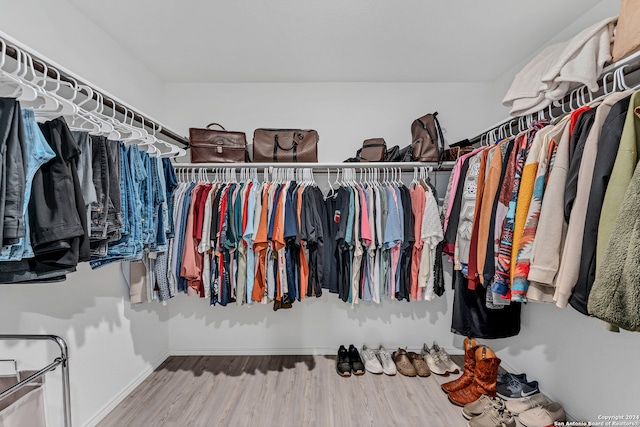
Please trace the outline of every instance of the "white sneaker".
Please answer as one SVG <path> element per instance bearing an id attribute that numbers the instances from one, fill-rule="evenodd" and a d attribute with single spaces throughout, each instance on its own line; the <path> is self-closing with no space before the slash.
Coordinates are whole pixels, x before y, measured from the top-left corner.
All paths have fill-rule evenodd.
<path id="1" fill-rule="evenodd" d="M 360 354 L 363 361 L 364 361 L 365 369 L 370 372 L 374 374 L 379 374 L 383 373 L 383 367 L 378 359 L 374 350 L 369 348 L 365 345 L 363 345 L 362 350 Z"/>
<path id="2" fill-rule="evenodd" d="M 436 350 L 439 356 L 443 366 L 445 366 L 450 373 L 460 373 L 460 367 L 456 363 L 451 360 L 449 354 L 443 349 L 439 347 L 434 340 L 433 346 Z"/>
<path id="3" fill-rule="evenodd" d="M 432 373 L 439 375 L 444 375 L 448 374 L 448 366 L 444 365 L 440 358 L 439 354 L 434 347 L 430 348 L 425 343 L 422 349 L 422 353 L 423 357 Z"/>
<path id="4" fill-rule="evenodd" d="M 377 354 L 382 365 L 383 371 L 386 375 L 397 375 L 397 369 L 395 364 L 392 359 L 391 354 L 380 344 Z"/>

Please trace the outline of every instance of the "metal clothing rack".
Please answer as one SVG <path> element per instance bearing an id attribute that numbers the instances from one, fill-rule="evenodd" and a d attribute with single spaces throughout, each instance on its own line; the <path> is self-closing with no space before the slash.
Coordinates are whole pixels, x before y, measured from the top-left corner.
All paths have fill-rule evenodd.
<path id="1" fill-rule="evenodd" d="M 0 335 L 0 340 L 27 340 L 44 341 L 48 340 L 53 341 L 60 347 L 60 357 L 55 358 L 53 362 L 21 381 L 0 393 L 0 400 L 10 395 L 38 378 L 42 377 L 47 373 L 54 370 L 61 365 L 62 377 L 63 411 L 64 417 L 64 427 L 71 427 L 71 415 L 70 392 L 68 357 L 68 352 L 66 343 L 61 337 L 54 335 L 26 335 Z"/>
<path id="2" fill-rule="evenodd" d="M 353 168 L 351 169 L 380 169 L 385 168 L 394 169 L 399 169 L 403 172 L 411 172 L 417 167 L 433 167 L 433 171 L 451 171 L 455 165 L 455 162 L 444 162 L 439 165 L 437 162 L 370 162 L 352 163 L 348 162 L 337 163 L 332 163 L 173 163 L 174 168 L 203 168 L 207 169 L 244 168 L 256 168 L 260 169 L 279 168 L 309 168 L 319 172 L 325 172 L 329 170 L 334 173 L 337 169 Z"/>
<path id="3" fill-rule="evenodd" d="M 14 59 L 18 60 L 18 51 L 12 45 L 27 53 L 32 57 L 35 70 L 46 75 L 51 78 L 66 82 L 78 88 L 78 91 L 91 98 L 97 102 L 101 102 L 108 109 L 117 111 L 123 115 L 132 114 L 133 120 L 137 122 L 151 130 L 152 128 L 169 139 L 185 147 L 189 146 L 189 139 L 167 128 L 154 119 L 135 110 L 128 105 L 102 90 L 97 89 L 92 85 L 84 82 L 71 73 L 66 71 L 60 71 L 61 67 L 50 63 L 40 58 L 29 49 L 11 39 L 2 33 L 0 33 L 0 38 L 3 44 L 3 49 L 6 49 L 6 55 Z M 92 90 L 87 90 L 78 86 L 87 86 Z"/>
<path id="4" fill-rule="evenodd" d="M 615 71 L 621 69 L 627 83 L 633 85 L 640 83 L 640 51 L 606 67 L 598 79 L 599 89 L 591 94 L 594 99 L 605 94 L 605 89 L 607 85 L 611 83 L 612 78 Z M 551 113 L 555 118 L 565 113 L 567 104 L 569 110 L 575 109 L 571 105 L 575 98 L 574 94 L 582 90 L 588 93 L 589 89 L 584 86 L 579 86 L 573 90 L 566 96 L 560 100 L 553 103 L 551 108 L 545 108 L 530 116 L 536 116 L 537 118 L 548 117 Z M 510 134 L 514 134 L 518 132 L 518 127 L 524 116 L 511 116 L 488 128 L 473 138 L 469 140 L 474 145 L 480 143 L 484 136 L 501 128 Z"/>

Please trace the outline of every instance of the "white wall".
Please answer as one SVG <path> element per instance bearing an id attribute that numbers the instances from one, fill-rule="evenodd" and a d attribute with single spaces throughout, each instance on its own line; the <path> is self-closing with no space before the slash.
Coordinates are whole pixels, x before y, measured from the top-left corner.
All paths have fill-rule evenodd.
<path id="1" fill-rule="evenodd" d="M 451 143 L 471 136 L 487 125 L 483 112 L 485 100 L 490 96 L 490 84 L 476 83 L 422 84 L 396 83 L 331 83 L 247 84 L 166 84 L 165 89 L 165 111 L 161 119 L 181 133 L 187 133 L 189 127 L 203 127 L 212 122 L 220 123 L 229 130 L 246 131 L 248 143 L 252 142 L 253 130 L 260 127 L 283 128 L 311 128 L 319 131 L 320 141 L 318 149 L 320 162 L 339 162 L 353 156 L 365 138 L 384 137 L 388 147 L 395 145 L 403 147 L 411 143 L 410 126 L 413 120 L 429 112 L 438 111 L 441 124 L 447 130 L 446 139 Z"/>
<path id="2" fill-rule="evenodd" d="M 84 81 L 100 88 L 146 114 L 154 116 L 160 112 L 162 95 L 162 82 L 148 69 L 126 51 L 126 46 L 119 45 L 100 28 L 65 0 L 50 1 L 42 0 L 0 0 L 0 31 L 34 51 L 76 75 Z"/>
<path id="3" fill-rule="evenodd" d="M 260 127 L 296 127 L 317 129 L 320 135 L 319 162 L 339 162 L 354 155 L 365 138 L 383 136 L 390 146 L 396 144 L 403 146 L 410 144 L 410 127 L 412 120 L 428 112 L 437 110 L 451 142 L 470 136 L 487 122 L 480 105 L 489 95 L 489 84 L 407 84 L 367 83 L 345 84 L 326 83 L 322 84 L 168 84 L 165 92 L 166 120 L 180 131 L 186 131 L 190 126 L 201 127 L 212 121 L 220 122 L 228 129 L 245 131 L 251 141 L 253 129 Z M 327 293 L 319 299 L 308 299 L 294 305 L 293 310 L 273 312 L 271 306 L 237 307 L 212 307 L 198 298 L 179 297 L 169 303 L 170 320 L 169 324 L 170 346 L 172 354 L 193 354 L 334 353 L 340 344 L 384 344 L 390 349 L 407 346 L 416 349 L 433 340 L 448 348 L 453 346 L 453 337 L 450 332 L 452 293 L 448 288 L 445 298 L 429 302 L 408 302 L 387 301 L 380 307 L 362 304 L 353 309 L 347 304 L 338 301 L 336 295 Z M 327 178 L 323 175 L 317 175 L 318 180 Z"/>
<path id="4" fill-rule="evenodd" d="M 69 346 L 71 395 L 73 421 L 76 426 L 84 425 L 99 414 L 105 415 L 106 406 L 116 399 L 124 398 L 134 384 L 148 375 L 168 355 L 168 309 L 157 304 L 132 307 L 128 301 L 129 290 L 122 274 L 120 264 L 112 264 L 92 272 L 87 263 L 82 263 L 76 273 L 70 274 L 66 282 L 47 284 L 0 285 L 0 333 L 5 334 L 52 334 L 61 336 Z M 17 342 L 0 342 L 1 358 L 15 358 L 19 360 L 21 369 L 40 369 L 60 354 L 55 344 L 21 344 Z M 61 425 L 62 418 L 61 407 L 60 376 L 59 371 L 47 375 L 47 406 L 50 410 L 51 426 Z"/>
<path id="5" fill-rule="evenodd" d="M 585 316 L 571 308 L 560 309 L 553 305 L 530 303 L 523 307 L 521 333 L 516 337 L 488 343 L 495 350 L 505 366 L 517 373 L 526 372 L 529 379 L 539 381 L 542 392 L 562 403 L 565 408 L 576 420 L 598 421 L 598 415 L 637 415 L 640 407 L 637 380 L 640 376 L 640 367 L 637 362 L 637 356 L 640 352 L 640 344 L 636 333 L 623 331 L 619 334 L 606 331 L 599 320 Z"/>
<path id="6" fill-rule="evenodd" d="M 61 335 L 69 344 L 73 418 L 74 425 L 80 426 L 97 419 L 108 404 L 126 396 L 131 386 L 148 374 L 168 353 L 167 309 L 156 305 L 131 308 L 128 299 L 128 291 L 117 264 L 92 272 L 85 264 L 64 283 L 40 285 L 0 285 L 0 334 L 32 333 Z M 153 74 L 66 1 L 0 0 L 0 30 L 27 47 L 67 69 L 85 81 L 99 87 L 151 116 L 160 113 L 163 85 Z M 37 369 L 52 361 L 56 354 L 55 345 L 0 343 L 0 358 L 18 358 L 23 369 Z M 60 371 L 46 375 L 51 426 L 61 425 Z"/>

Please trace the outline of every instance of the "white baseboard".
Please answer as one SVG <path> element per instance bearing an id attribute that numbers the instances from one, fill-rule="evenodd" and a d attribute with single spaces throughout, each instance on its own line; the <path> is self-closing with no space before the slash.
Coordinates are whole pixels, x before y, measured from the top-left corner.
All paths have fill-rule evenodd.
<path id="1" fill-rule="evenodd" d="M 337 353 L 337 349 L 331 348 L 262 348 L 258 349 L 236 348 L 223 348 L 219 349 L 201 348 L 194 348 L 190 349 L 170 350 L 170 356 L 211 356 L 246 355 L 250 356 L 263 355 L 329 355 Z"/>
<path id="2" fill-rule="evenodd" d="M 117 395 L 83 425 L 86 427 L 94 427 L 120 403 L 155 370 L 169 357 L 169 353 L 166 353 L 152 364 L 130 383 Z"/>
<path id="3" fill-rule="evenodd" d="M 337 348 L 321 347 L 315 347 L 313 348 L 218 348 L 214 349 L 208 348 L 197 348 L 170 350 L 170 356 L 212 356 L 247 355 L 251 356 L 256 355 L 333 355 L 337 354 Z M 460 350 L 455 348 L 444 348 L 448 353 L 454 355 L 460 354 Z M 417 348 L 409 348 L 408 350 L 420 353 L 421 349 Z M 387 348 L 388 351 L 392 352 L 396 350 L 395 348 Z"/>

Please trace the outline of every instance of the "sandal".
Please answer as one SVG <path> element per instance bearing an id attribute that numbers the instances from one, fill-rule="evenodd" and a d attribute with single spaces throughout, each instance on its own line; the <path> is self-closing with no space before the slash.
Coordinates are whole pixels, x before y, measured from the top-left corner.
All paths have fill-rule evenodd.
<path id="1" fill-rule="evenodd" d="M 393 359 L 396 365 L 398 371 L 403 375 L 411 377 L 415 377 L 417 374 L 416 370 L 408 356 L 407 352 L 403 349 L 399 348 L 398 350 L 393 353 Z"/>
<path id="2" fill-rule="evenodd" d="M 422 377 L 426 377 L 430 376 L 431 372 L 427 364 L 422 355 L 418 354 L 414 352 L 409 352 L 408 355 L 415 369 L 418 376 Z"/>

